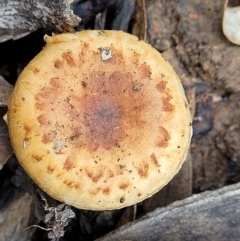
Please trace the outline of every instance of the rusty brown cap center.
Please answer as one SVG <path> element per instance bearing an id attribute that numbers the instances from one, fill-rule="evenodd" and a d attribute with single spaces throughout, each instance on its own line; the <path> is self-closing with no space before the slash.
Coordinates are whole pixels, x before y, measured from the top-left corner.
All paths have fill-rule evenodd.
<path id="1" fill-rule="evenodd" d="M 85 132 L 86 137 L 87 145 L 89 149 L 96 150 L 99 145 L 107 149 L 113 145 L 117 145 L 125 136 L 124 131 L 122 127 L 122 120 L 124 117 L 124 112 L 122 107 L 118 104 L 116 104 L 113 98 L 109 98 L 109 96 L 102 96 L 98 97 L 94 97 L 88 96 L 82 99 L 82 106 L 85 106 L 83 113 L 84 119 L 83 123 L 86 128 L 86 134 Z"/>

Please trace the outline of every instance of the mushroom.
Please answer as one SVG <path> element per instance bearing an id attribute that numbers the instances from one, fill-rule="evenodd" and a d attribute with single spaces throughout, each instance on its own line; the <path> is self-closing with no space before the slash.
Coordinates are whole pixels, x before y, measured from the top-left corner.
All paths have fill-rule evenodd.
<path id="1" fill-rule="evenodd" d="M 72 34 L 67 33 L 51 36 L 45 36 L 46 46 L 28 65 L 21 73 L 9 100 L 7 116 L 10 138 L 16 157 L 21 165 L 36 184 L 53 198 L 67 204 L 81 209 L 96 210 L 106 210 L 117 209 L 137 203 L 151 196 L 168 183 L 179 170 L 187 154 L 192 133 L 191 118 L 188 105 L 181 82 L 168 62 L 164 60 L 159 52 L 143 41 L 139 41 L 137 37 L 121 31 L 106 31 L 88 30 Z"/>

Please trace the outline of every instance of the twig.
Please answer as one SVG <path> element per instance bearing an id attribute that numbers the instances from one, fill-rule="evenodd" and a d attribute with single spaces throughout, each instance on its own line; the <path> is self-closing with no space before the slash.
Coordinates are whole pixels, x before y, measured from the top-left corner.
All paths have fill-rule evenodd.
<path id="1" fill-rule="evenodd" d="M 147 23 L 147 19 L 146 8 L 146 4 L 145 0 L 142 0 L 142 7 L 144 18 L 144 41 L 147 42 L 147 26 L 148 28 Z"/>

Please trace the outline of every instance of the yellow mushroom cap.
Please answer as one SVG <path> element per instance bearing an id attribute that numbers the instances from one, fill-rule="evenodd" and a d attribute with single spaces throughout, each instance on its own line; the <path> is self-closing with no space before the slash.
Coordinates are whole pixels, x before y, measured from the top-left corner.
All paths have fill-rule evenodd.
<path id="1" fill-rule="evenodd" d="M 143 41 L 139 41 L 137 37 L 120 31 L 103 31 L 92 30 L 78 32 L 74 34 L 69 33 L 52 36 L 45 36 L 46 46 L 28 65 L 23 71 L 19 77 L 9 101 L 8 122 L 10 137 L 14 151 L 21 165 L 33 180 L 37 184 L 52 197 L 62 202 L 82 209 L 97 210 L 107 210 L 121 208 L 141 201 L 155 193 L 168 183 L 179 170 L 186 157 L 189 146 L 192 131 L 190 114 L 183 88 L 179 79 L 168 62 L 164 60 L 159 52 Z"/>

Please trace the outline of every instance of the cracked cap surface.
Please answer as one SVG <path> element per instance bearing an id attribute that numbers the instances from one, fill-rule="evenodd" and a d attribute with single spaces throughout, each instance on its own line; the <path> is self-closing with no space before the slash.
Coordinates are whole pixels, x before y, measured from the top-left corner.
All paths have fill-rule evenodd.
<path id="1" fill-rule="evenodd" d="M 144 42 L 129 34 L 119 31 L 92 31 L 80 31 L 74 34 L 63 34 L 52 36 L 45 36 L 46 46 L 28 65 L 20 75 L 13 92 L 9 100 L 8 119 L 9 132 L 14 151 L 20 163 L 31 178 L 45 191 L 54 198 L 65 203 L 82 209 L 97 210 L 106 210 L 120 208 L 139 202 L 155 193 L 168 183 L 178 171 L 185 159 L 189 146 L 192 131 L 191 124 L 191 118 L 183 89 L 180 81 L 170 65 L 161 57 L 160 53 Z"/>

